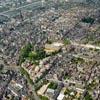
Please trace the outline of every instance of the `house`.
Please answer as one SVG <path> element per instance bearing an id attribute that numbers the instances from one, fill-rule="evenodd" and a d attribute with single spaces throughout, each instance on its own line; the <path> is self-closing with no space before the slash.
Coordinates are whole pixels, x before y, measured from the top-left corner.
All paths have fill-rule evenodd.
<path id="1" fill-rule="evenodd" d="M 50 83 L 43 85 L 37 92 L 38 95 L 43 95 L 46 91 L 49 84 Z"/>
<path id="2" fill-rule="evenodd" d="M 54 96 L 55 90 L 53 89 L 48 88 L 46 92 L 46 94 L 49 98 L 53 98 Z"/>
<path id="3" fill-rule="evenodd" d="M 60 93 L 58 97 L 57 96 L 57 100 L 66 100 L 65 97 L 65 95 L 61 93 Z"/>

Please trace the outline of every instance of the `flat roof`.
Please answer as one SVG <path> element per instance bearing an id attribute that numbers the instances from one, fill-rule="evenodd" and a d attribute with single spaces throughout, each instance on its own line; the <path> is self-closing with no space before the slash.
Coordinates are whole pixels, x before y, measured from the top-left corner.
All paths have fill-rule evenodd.
<path id="1" fill-rule="evenodd" d="M 63 100 L 64 96 L 65 95 L 60 93 L 58 97 L 57 96 L 57 100 Z"/>

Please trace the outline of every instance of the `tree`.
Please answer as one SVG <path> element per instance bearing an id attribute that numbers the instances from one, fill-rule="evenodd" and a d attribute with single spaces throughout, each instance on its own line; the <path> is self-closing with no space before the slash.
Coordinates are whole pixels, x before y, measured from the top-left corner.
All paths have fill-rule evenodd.
<path id="1" fill-rule="evenodd" d="M 84 98 L 86 99 L 84 100 L 93 100 L 91 94 L 90 96 L 89 92 L 87 92 Z"/>
<path id="2" fill-rule="evenodd" d="M 28 56 L 31 61 L 35 60 L 39 60 L 45 58 L 46 56 L 46 54 L 44 50 L 42 49 L 38 49 L 40 50 L 34 51 L 29 53 L 29 56 Z"/>
<path id="3" fill-rule="evenodd" d="M 4 66 L 3 64 L 0 64 L 0 71 L 3 70 Z"/>
<path id="4" fill-rule="evenodd" d="M 64 44 L 67 45 L 71 43 L 69 39 L 67 39 L 67 38 L 63 40 Z"/>
<path id="5" fill-rule="evenodd" d="M 93 24 L 95 20 L 94 18 L 88 17 L 87 18 L 83 18 L 82 21 L 82 22 L 87 23 Z"/>
<path id="6" fill-rule="evenodd" d="M 57 89 L 58 84 L 53 82 L 51 82 L 48 87 L 49 88 L 53 89 Z"/>
<path id="7" fill-rule="evenodd" d="M 30 52 L 28 56 L 31 61 L 34 60 L 36 60 L 37 56 L 37 53 L 35 52 Z"/>
<path id="8" fill-rule="evenodd" d="M 29 43 L 23 47 L 20 52 L 19 60 L 20 64 L 26 60 L 24 59 L 28 57 L 30 52 L 32 49 L 32 45 Z"/>

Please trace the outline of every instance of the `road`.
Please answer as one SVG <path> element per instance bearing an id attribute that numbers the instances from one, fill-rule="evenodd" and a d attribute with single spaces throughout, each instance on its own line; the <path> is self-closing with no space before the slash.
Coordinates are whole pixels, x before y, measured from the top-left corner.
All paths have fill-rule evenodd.
<path id="1" fill-rule="evenodd" d="M 75 46 L 84 47 L 82 48 L 86 48 L 90 49 L 88 48 L 96 49 L 100 50 L 100 47 L 98 46 L 93 45 L 89 44 L 81 44 L 74 42 L 71 41 L 71 44 Z M 100 62 L 100 59 L 96 58 L 91 58 L 93 59 L 85 57 L 84 56 L 84 55 L 73 54 L 72 56 L 81 58 L 88 61 L 96 61 Z"/>
<path id="2" fill-rule="evenodd" d="M 11 17 L 10 14 L 11 16 L 14 12 L 15 14 L 18 13 L 20 12 L 17 10 L 23 9 L 23 7 L 25 11 L 25 8 L 30 8 L 32 10 L 39 8 L 39 7 L 48 6 L 48 7 L 52 5 L 52 0 L 50 0 L 46 2 L 45 1 L 43 6 L 43 2 L 40 0 L 37 1 L 35 0 L 35 2 L 33 2 L 30 4 L 29 4 L 15 8 L 13 9 L 14 8 L 11 9 L 0 13 L 0 15 L 5 15 L 3 16 Z M 19 12 L 17 12 L 17 11 L 18 11 Z M 15 13 L 15 12 L 16 12 L 16 13 Z"/>
<path id="3" fill-rule="evenodd" d="M 91 58 L 93 59 L 87 57 L 83 55 L 73 54 L 72 56 L 76 58 L 82 58 L 83 60 L 90 61 L 95 61 L 100 62 L 100 59 L 95 58 Z"/>
<path id="4" fill-rule="evenodd" d="M 28 4 L 24 6 L 23 6 L 13 9 L 6 11 L 0 13 L 0 15 L 8 13 L 12 11 L 19 10 L 26 7 L 34 6 L 35 4 L 35 6 L 39 4 L 43 5 L 42 4 L 42 2 L 40 1 L 36 2 L 34 2 L 30 4 Z"/>
<path id="5" fill-rule="evenodd" d="M 86 48 L 99 49 L 100 51 L 100 47 L 98 46 L 93 45 L 89 44 L 81 44 L 74 42 L 70 43 L 76 46 L 80 46 Z"/>

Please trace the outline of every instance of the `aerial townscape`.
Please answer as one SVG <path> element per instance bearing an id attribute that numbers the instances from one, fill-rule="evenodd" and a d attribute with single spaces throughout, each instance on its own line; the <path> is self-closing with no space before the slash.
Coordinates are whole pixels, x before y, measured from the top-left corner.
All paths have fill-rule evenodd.
<path id="1" fill-rule="evenodd" d="M 0 0 L 0 100 L 100 100 L 100 0 Z"/>

